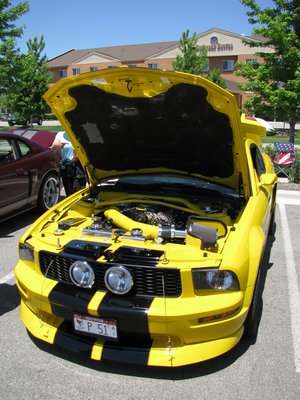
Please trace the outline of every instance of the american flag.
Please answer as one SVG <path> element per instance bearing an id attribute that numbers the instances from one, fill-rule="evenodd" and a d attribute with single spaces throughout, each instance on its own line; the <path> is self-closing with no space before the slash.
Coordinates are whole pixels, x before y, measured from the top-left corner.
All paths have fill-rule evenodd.
<path id="1" fill-rule="evenodd" d="M 281 153 L 290 152 L 294 152 L 294 147 L 293 143 L 275 142 L 274 144 L 277 151 Z"/>
<path id="2" fill-rule="evenodd" d="M 275 147 L 280 154 L 273 160 L 273 162 L 279 165 L 284 166 L 292 164 L 294 161 L 294 147 L 293 143 L 274 142 Z"/>

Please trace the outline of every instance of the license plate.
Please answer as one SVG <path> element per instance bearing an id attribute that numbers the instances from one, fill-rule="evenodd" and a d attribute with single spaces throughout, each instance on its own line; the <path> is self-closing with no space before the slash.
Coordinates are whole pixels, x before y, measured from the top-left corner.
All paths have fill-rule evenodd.
<path id="1" fill-rule="evenodd" d="M 74 314 L 73 319 L 74 329 L 76 332 L 80 332 L 84 334 L 92 335 L 93 336 L 106 337 L 117 340 L 118 338 L 117 321 L 111 320 L 102 319 L 84 315 Z"/>

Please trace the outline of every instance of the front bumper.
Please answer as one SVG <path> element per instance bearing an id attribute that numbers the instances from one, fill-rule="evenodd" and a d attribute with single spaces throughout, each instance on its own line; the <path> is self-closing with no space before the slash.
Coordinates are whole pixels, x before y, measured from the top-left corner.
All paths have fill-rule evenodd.
<path id="1" fill-rule="evenodd" d="M 236 292 L 217 294 L 210 296 L 200 296 L 172 298 L 127 298 L 98 291 L 94 293 L 48 279 L 28 266 L 25 262 L 19 261 L 15 269 L 17 287 L 21 295 L 21 319 L 31 334 L 39 339 L 72 351 L 85 353 L 93 360 L 106 360 L 155 366 L 180 366 L 199 362 L 213 358 L 226 352 L 238 343 L 243 333 L 243 325 L 248 309 L 247 293 Z M 74 313 L 117 319 L 120 336 L 117 342 L 82 335 L 74 332 L 72 321 Z"/>

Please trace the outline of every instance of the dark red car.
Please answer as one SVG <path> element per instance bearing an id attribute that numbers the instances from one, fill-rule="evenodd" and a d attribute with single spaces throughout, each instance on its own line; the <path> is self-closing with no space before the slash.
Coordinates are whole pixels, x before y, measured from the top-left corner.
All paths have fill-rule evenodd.
<path id="1" fill-rule="evenodd" d="M 18 130 L 13 133 L 9 132 L 0 132 L 0 220 L 3 220 L 25 211 L 36 206 L 42 212 L 47 210 L 58 202 L 59 192 L 57 185 L 58 173 L 57 165 L 54 159 L 53 153 L 50 148 L 55 136 L 55 132 L 22 130 Z"/>

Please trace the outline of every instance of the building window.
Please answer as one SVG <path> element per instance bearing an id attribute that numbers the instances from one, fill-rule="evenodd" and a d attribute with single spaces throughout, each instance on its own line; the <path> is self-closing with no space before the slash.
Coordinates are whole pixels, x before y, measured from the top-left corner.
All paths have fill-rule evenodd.
<path id="1" fill-rule="evenodd" d="M 210 68 L 210 66 L 209 61 L 206 66 L 203 68 L 202 72 L 209 72 Z"/>
<path id="2" fill-rule="evenodd" d="M 59 72 L 59 76 L 60 78 L 64 78 L 67 77 L 67 70 L 60 70 Z"/>
<path id="3" fill-rule="evenodd" d="M 210 44 L 213 45 L 217 45 L 218 43 L 218 37 L 214 36 L 213 35 L 210 39 Z"/>
<path id="4" fill-rule="evenodd" d="M 159 68 L 158 67 L 158 64 L 156 63 L 150 63 L 149 65 L 148 63 L 148 68 L 155 69 Z"/>
<path id="5" fill-rule="evenodd" d="M 73 75 L 81 74 L 80 73 L 80 68 L 73 68 L 72 72 L 73 70 Z"/>
<path id="6" fill-rule="evenodd" d="M 97 71 L 98 69 L 98 67 L 91 67 L 89 68 L 90 72 Z"/>
<path id="7" fill-rule="evenodd" d="M 234 69 L 234 60 L 223 60 L 222 63 L 222 71 L 233 71 Z"/>
<path id="8" fill-rule="evenodd" d="M 250 63 L 254 64 L 258 63 L 258 59 L 256 58 L 249 58 L 251 59 L 246 59 L 245 61 L 246 63 Z"/>

